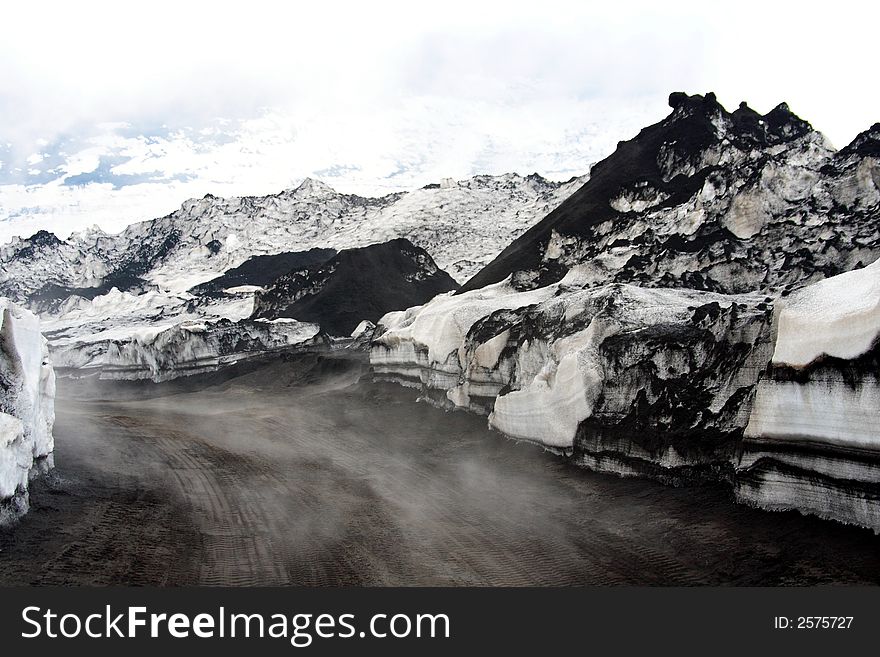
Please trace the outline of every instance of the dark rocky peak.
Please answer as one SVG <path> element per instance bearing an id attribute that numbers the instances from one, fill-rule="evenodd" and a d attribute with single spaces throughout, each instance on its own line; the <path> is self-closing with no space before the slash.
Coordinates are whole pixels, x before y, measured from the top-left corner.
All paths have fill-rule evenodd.
<path id="1" fill-rule="evenodd" d="M 728 139 L 742 146 L 751 144 L 761 147 L 771 146 L 793 140 L 813 131 L 812 126 L 793 113 L 784 101 L 769 112 L 763 115 L 751 108 L 743 100 L 735 112 L 728 112 L 718 101 L 714 93 L 689 95 L 679 92 L 670 94 L 669 103 L 674 112 L 663 122 L 672 129 L 679 123 L 690 135 L 692 143 L 702 143 L 707 139 Z M 701 135 L 705 138 L 699 142 L 694 139 Z"/>
<path id="2" fill-rule="evenodd" d="M 859 158 L 870 157 L 880 158 L 880 123 L 876 123 L 867 130 L 857 135 L 851 143 L 839 151 L 838 158 L 849 158 L 855 156 Z"/>
<path id="3" fill-rule="evenodd" d="M 52 233 L 44 230 L 40 230 L 28 238 L 19 241 L 12 257 L 16 259 L 26 259 L 33 258 L 38 251 L 52 250 L 65 243 Z"/>
<path id="4" fill-rule="evenodd" d="M 748 106 L 746 102 L 741 102 L 737 110 L 731 113 L 729 117 L 732 128 L 733 137 L 746 143 L 751 142 L 760 147 L 769 146 L 799 138 L 813 130 L 810 124 L 792 113 L 787 104 L 781 103 L 768 113 L 763 115 Z"/>
<path id="5" fill-rule="evenodd" d="M 669 97 L 669 105 L 673 110 L 673 114 L 671 118 L 683 118 L 687 116 L 695 116 L 697 115 L 708 116 L 721 113 L 725 111 L 718 101 L 714 93 L 710 92 L 704 95 L 697 94 L 689 95 L 683 92 L 672 92 Z"/>
<path id="6" fill-rule="evenodd" d="M 787 104 L 783 101 L 772 110 L 763 116 L 763 124 L 766 128 L 765 137 L 770 144 L 793 140 L 813 131 L 812 126 L 792 112 Z"/>
<path id="7" fill-rule="evenodd" d="M 802 181 L 814 179 L 832 154 L 824 138 L 783 103 L 762 115 L 743 103 L 729 113 L 712 93 L 692 95 L 676 92 L 668 97 L 672 112 L 663 120 L 642 130 L 635 138 L 619 143 L 615 152 L 592 168 L 589 180 L 563 203 L 514 242 L 461 289 L 466 292 L 513 276 L 514 286 L 525 289 L 559 281 L 572 266 L 585 263 L 594 269 L 597 281 L 620 280 L 646 285 L 682 286 L 725 292 L 768 288 L 797 277 L 794 273 L 784 273 L 771 257 L 775 243 L 810 245 L 808 231 L 795 227 L 776 235 L 777 218 L 827 212 L 828 199 L 818 201 L 813 209 L 809 185 Z M 818 264 L 806 263 L 805 276 L 822 268 Z M 736 252 L 737 263 L 729 265 Z"/>
<path id="8" fill-rule="evenodd" d="M 364 320 L 375 322 L 389 311 L 406 309 L 423 303 L 440 293 L 456 289 L 458 285 L 447 273 L 439 269 L 426 251 L 402 237 L 384 243 L 344 250 L 322 264 L 292 271 L 276 279 L 270 288 L 256 298 L 253 318 L 269 319 L 288 318 L 319 324 L 330 335 L 347 336 Z"/>
<path id="9" fill-rule="evenodd" d="M 753 109 L 743 100 L 737 109 L 731 113 L 730 117 L 733 123 L 741 131 L 745 133 L 753 133 L 757 134 L 762 131 L 761 124 L 764 118 L 762 114 Z"/>
<path id="10" fill-rule="evenodd" d="M 45 230 L 40 230 L 26 240 L 34 247 L 41 247 L 54 246 L 62 244 L 62 240 L 52 233 Z"/>

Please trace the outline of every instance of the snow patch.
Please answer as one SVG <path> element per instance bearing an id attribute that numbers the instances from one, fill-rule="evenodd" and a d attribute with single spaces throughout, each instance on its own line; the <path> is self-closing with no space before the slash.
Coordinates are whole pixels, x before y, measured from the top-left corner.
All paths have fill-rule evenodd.
<path id="1" fill-rule="evenodd" d="M 376 325 L 372 322 L 368 320 L 362 320 L 351 334 L 350 337 L 355 339 L 370 335 L 375 331 Z"/>
<path id="2" fill-rule="evenodd" d="M 821 281 L 805 288 L 780 301 L 778 337 L 773 358 L 773 363 L 802 368 L 824 356 L 852 359 L 866 352 L 875 345 L 880 334 L 880 260 L 864 268 L 844 273 Z"/>
<path id="3" fill-rule="evenodd" d="M 551 447 L 572 448 L 577 429 L 581 422 L 591 415 L 594 403 L 603 386 L 603 374 L 597 358 L 597 351 L 603 337 L 602 322 L 594 318 L 586 330 L 553 343 L 551 350 L 554 359 L 549 359 L 536 377 L 525 388 L 497 397 L 493 413 L 489 417 L 490 426 L 512 437 L 540 442 Z"/>

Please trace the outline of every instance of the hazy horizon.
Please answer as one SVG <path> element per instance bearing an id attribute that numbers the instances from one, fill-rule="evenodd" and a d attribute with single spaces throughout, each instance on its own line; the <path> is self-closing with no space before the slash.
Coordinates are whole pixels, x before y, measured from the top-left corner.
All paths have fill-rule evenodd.
<path id="1" fill-rule="evenodd" d="M 859 67 L 844 64 L 873 58 L 870 21 L 861 20 L 858 3 L 839 2 L 827 14 L 808 13 L 795 4 L 740 2 L 735 12 L 723 15 L 696 2 L 621 2 L 609 8 L 569 3 L 452 2 L 437 11 L 393 1 L 370 7 L 345 2 L 321 7 L 280 7 L 257 1 L 243 10 L 234 3 L 150 3 L 149 10 L 103 2 L 90 3 L 88 11 L 61 2 L 9 9 L 0 62 L 0 244 L 45 228 L 62 236 L 95 224 L 109 232 L 171 212 L 188 198 L 271 194 L 296 185 L 305 177 L 317 178 L 341 192 L 373 196 L 420 187 L 447 177 L 462 179 L 476 174 L 537 173 L 558 181 L 581 174 L 644 126 L 665 117 L 669 92 L 714 93 L 729 110 L 743 100 L 762 113 L 784 101 L 840 148 L 876 121 L 880 91 L 860 78 Z"/>

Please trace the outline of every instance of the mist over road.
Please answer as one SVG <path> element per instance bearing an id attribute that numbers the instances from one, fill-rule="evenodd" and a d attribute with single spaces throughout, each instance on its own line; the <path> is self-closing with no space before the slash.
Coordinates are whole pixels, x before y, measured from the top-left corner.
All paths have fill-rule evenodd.
<path id="1" fill-rule="evenodd" d="M 271 365 L 195 391 L 184 383 L 150 388 L 163 395 L 143 399 L 144 388 L 133 388 L 128 399 L 103 399 L 108 389 L 91 390 L 62 381 L 56 419 L 56 470 L 33 485 L 30 512 L 17 526 L 0 531 L 0 584 L 313 585 L 794 584 L 880 582 L 880 540 L 868 532 L 790 513 L 772 514 L 733 504 L 731 494 L 721 487 L 669 488 L 650 481 L 621 479 L 578 469 L 533 445 L 515 443 L 487 430 L 485 418 L 439 410 L 416 400 L 415 391 L 365 380 L 366 363 L 309 356 Z"/>

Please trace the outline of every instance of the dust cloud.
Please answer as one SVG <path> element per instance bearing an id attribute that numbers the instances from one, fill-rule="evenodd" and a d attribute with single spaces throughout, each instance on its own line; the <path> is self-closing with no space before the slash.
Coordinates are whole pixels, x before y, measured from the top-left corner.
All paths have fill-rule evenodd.
<path id="1" fill-rule="evenodd" d="M 581 470 L 531 444 L 517 444 L 487 429 L 485 418 L 417 403 L 415 390 L 371 382 L 364 359 L 305 355 L 219 376 L 157 385 L 61 381 L 56 428 L 56 470 L 34 483 L 31 512 L 16 526 L 0 531 L 0 584 L 433 585 L 730 584 L 803 584 L 880 581 L 879 540 L 868 532 L 789 513 L 771 514 L 736 505 L 724 487 L 674 489 L 650 481 L 622 479 Z"/>

